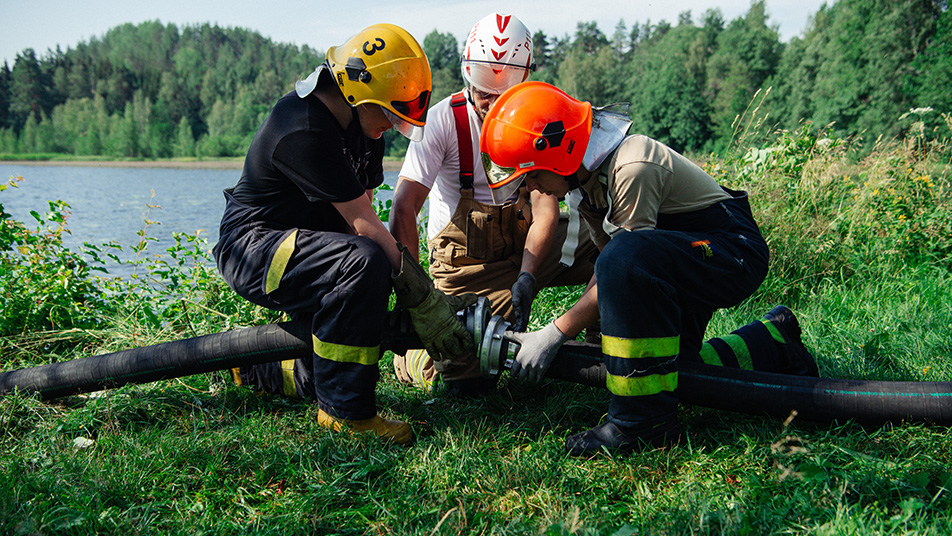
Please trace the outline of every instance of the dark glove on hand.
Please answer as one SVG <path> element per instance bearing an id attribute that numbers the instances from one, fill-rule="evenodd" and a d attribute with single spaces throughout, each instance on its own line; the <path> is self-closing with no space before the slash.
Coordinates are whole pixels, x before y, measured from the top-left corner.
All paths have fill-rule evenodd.
<path id="1" fill-rule="evenodd" d="M 402 253 L 401 270 L 392 276 L 398 306 L 407 308 L 415 330 L 433 361 L 455 358 L 474 350 L 473 337 L 456 315 L 457 311 L 475 304 L 478 296 L 470 293 L 457 296 L 448 296 L 434 287 L 431 279 L 404 247 L 400 246 Z"/>
<path id="2" fill-rule="evenodd" d="M 416 333 L 412 328 L 412 320 L 410 316 L 409 311 L 403 308 L 398 307 L 388 313 L 387 318 L 388 327 L 400 335 L 413 335 Z"/>
<path id="3" fill-rule="evenodd" d="M 531 273 L 523 271 L 519 275 L 511 290 L 512 300 L 514 311 L 514 320 L 510 330 L 517 332 L 523 332 L 527 328 L 531 310 L 531 305 L 534 300 L 536 279 Z"/>

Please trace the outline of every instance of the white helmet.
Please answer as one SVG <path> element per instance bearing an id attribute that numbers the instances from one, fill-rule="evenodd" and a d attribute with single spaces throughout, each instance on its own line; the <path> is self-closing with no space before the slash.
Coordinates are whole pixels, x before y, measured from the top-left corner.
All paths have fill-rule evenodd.
<path id="1" fill-rule="evenodd" d="M 462 75 L 467 84 L 487 93 L 500 94 L 509 88 L 527 79 L 531 71 L 536 69 L 533 60 L 533 47 L 531 35 L 527 27 L 515 16 L 494 13 L 475 23 L 467 39 L 461 63 Z"/>

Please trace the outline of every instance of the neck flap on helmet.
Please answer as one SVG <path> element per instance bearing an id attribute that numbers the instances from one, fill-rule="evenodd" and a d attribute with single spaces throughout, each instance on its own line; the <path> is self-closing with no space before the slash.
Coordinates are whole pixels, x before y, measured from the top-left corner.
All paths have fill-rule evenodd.
<path id="1" fill-rule="evenodd" d="M 600 107 L 593 107 L 592 126 L 588 147 L 582 161 L 582 165 L 589 171 L 595 170 L 618 146 L 625 138 L 632 122 L 629 118 L 629 103 L 616 103 Z"/>
<path id="2" fill-rule="evenodd" d="M 297 94 L 300 98 L 304 98 L 313 92 L 317 86 L 321 75 L 326 71 L 327 75 L 333 77 L 333 74 L 327 61 L 326 61 L 319 65 L 306 79 L 295 82 L 295 89 Z"/>

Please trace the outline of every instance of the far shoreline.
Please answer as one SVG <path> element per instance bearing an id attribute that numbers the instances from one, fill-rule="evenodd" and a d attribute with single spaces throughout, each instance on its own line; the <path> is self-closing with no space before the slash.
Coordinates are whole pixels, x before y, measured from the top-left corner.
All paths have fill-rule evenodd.
<path id="1" fill-rule="evenodd" d="M 25 166 L 63 166 L 125 168 L 165 168 L 188 169 L 217 169 L 226 170 L 230 169 L 239 170 L 243 168 L 243 159 L 180 160 L 67 160 L 63 159 L 39 160 L 0 160 L 0 165 Z M 384 159 L 383 164 L 384 171 L 399 171 L 402 164 L 402 159 Z"/>

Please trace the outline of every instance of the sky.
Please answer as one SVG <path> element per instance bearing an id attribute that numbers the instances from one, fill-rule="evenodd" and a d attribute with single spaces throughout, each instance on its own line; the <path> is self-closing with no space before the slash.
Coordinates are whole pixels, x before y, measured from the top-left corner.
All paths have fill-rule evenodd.
<path id="1" fill-rule="evenodd" d="M 573 36 L 578 22 L 596 22 L 601 32 L 610 37 L 621 19 L 630 28 L 632 24 L 657 23 L 664 20 L 675 25 L 681 12 L 690 10 L 695 21 L 708 9 L 719 8 L 726 23 L 745 14 L 751 5 L 749 0 L 444 0 L 373 0 L 361 2 L 314 0 L 285 0 L 277 2 L 258 0 L 94 0 L 90 2 L 71 0 L 1 0 L 0 8 L 0 62 L 6 61 L 11 69 L 17 54 L 31 47 L 40 58 L 58 46 L 64 51 L 92 38 L 99 38 L 116 25 L 156 20 L 181 27 L 192 24 L 210 23 L 225 27 L 239 27 L 256 31 L 276 42 L 306 45 L 320 51 L 342 43 L 350 36 L 373 23 L 386 22 L 402 26 L 421 42 L 433 30 L 454 35 L 461 43 L 475 22 L 495 11 L 516 15 L 534 32 L 541 30 L 550 37 Z M 810 18 L 825 3 L 832 4 L 834 0 L 766 0 L 768 22 L 777 28 L 782 42 L 804 34 Z"/>

